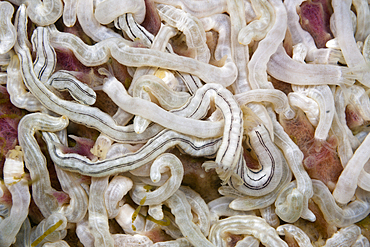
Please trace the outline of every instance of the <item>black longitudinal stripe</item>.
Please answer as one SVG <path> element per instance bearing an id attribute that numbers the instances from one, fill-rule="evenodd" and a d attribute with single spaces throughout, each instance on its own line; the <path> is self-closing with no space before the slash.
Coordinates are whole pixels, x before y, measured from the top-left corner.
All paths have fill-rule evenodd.
<path id="1" fill-rule="evenodd" d="M 117 139 L 117 136 L 109 136 L 104 129 L 106 128 L 117 132 L 118 130 L 109 125 L 100 118 L 95 115 L 97 114 L 89 114 L 85 112 L 79 111 L 76 109 L 80 108 L 84 108 L 88 107 L 92 109 L 92 107 L 79 104 L 61 99 L 57 99 L 66 104 L 62 105 L 58 104 L 54 98 L 57 97 L 51 92 L 40 82 L 36 83 L 37 78 L 31 78 L 25 76 L 25 83 L 27 87 L 32 89 L 36 87 L 42 94 L 46 95 L 48 100 L 54 105 L 58 108 L 64 109 L 68 112 L 72 112 L 94 119 L 100 123 L 105 127 L 103 128 L 98 128 L 94 125 L 92 125 L 87 122 L 83 122 L 76 120 L 78 119 L 71 118 L 67 115 L 70 119 L 77 123 L 83 124 L 89 127 L 97 129 L 104 133 L 108 136 L 113 139 Z M 29 51 L 21 50 L 17 52 L 20 56 L 22 70 L 24 75 L 30 75 L 33 77 L 33 73 L 29 69 L 30 60 L 30 56 Z M 48 102 L 44 102 L 38 98 L 43 105 L 47 108 L 52 110 L 58 113 L 59 111 L 54 108 L 52 108 Z M 134 135 L 135 131 L 134 130 L 130 131 L 118 131 L 128 134 L 133 133 Z M 134 142 L 146 141 L 147 138 L 143 139 L 135 139 Z M 95 113 L 100 112 L 100 110 L 96 108 Z M 26 67 L 27 72 L 23 71 Z M 78 108 L 74 107 L 78 105 Z M 124 141 L 129 141 L 128 139 Z M 38 94 L 34 94 L 35 96 Z"/>
<path id="2" fill-rule="evenodd" d="M 37 76 L 40 81 L 49 64 L 49 57 L 48 53 L 46 51 L 46 47 L 45 43 L 47 43 L 47 45 L 52 54 L 52 59 L 50 59 L 51 63 L 52 61 L 52 66 L 51 70 L 54 71 L 56 66 L 56 55 L 54 49 L 50 44 L 49 40 L 48 31 L 44 28 L 42 28 L 41 33 L 41 42 L 42 52 L 44 60 L 44 62 Z M 40 33 L 36 28 L 36 37 L 37 37 L 34 42 L 36 43 L 37 55 L 34 65 L 35 65 L 39 62 L 40 58 L 40 53 L 38 48 L 40 47 L 39 41 Z"/>
<path id="3" fill-rule="evenodd" d="M 148 36 L 144 30 L 143 31 L 140 25 L 138 25 L 138 24 L 135 20 L 134 22 L 135 26 L 140 30 L 151 43 L 153 43 L 152 39 Z M 127 14 L 126 15 L 127 17 Z"/>
<path id="4" fill-rule="evenodd" d="M 268 155 L 271 161 L 271 173 L 268 179 L 265 183 L 269 183 L 271 180 L 274 174 L 275 168 L 275 160 L 271 152 L 267 146 L 266 145 L 263 139 L 261 134 L 257 131 L 256 132 L 256 133 L 261 144 L 264 148 Z"/>
<path id="5" fill-rule="evenodd" d="M 199 91 L 193 96 L 180 108 L 172 110 L 169 112 L 176 113 L 180 112 L 182 111 L 188 107 L 192 102 L 193 104 L 193 100 L 195 97 L 200 95 L 200 99 L 201 99 L 198 104 L 197 107 L 195 107 L 193 112 L 186 116 L 186 117 L 190 118 L 196 114 L 200 108 L 202 104 L 203 100 L 204 99 L 206 94 L 211 90 L 216 90 L 213 88 L 207 88 L 209 89 Z M 206 112 L 205 114 L 207 114 Z M 203 93 L 200 93 L 201 92 Z"/>
<path id="6" fill-rule="evenodd" d="M 44 62 L 38 74 L 38 79 L 41 80 L 41 78 L 47 66 L 48 60 L 46 51 L 44 46 L 44 40 L 43 29 L 41 29 L 42 34 L 41 35 L 41 40 L 42 46 L 41 44 L 42 49 L 42 53 L 44 58 Z M 40 32 L 36 28 L 37 36 L 37 40 L 40 38 L 39 35 Z M 36 42 L 36 48 L 40 47 L 39 46 L 39 42 L 37 41 Z M 38 52 L 37 52 L 38 54 L 40 53 Z M 39 55 L 38 56 L 39 58 Z"/>
<path id="7" fill-rule="evenodd" d="M 271 171 L 267 179 L 262 185 L 258 186 L 254 186 L 247 184 L 243 178 L 243 185 L 248 188 L 254 190 L 259 190 L 264 188 L 268 186 L 272 179 L 274 174 L 275 168 L 275 160 L 271 152 L 268 148 L 263 140 L 262 135 L 258 132 L 260 131 L 255 131 L 257 137 L 260 143 L 261 144 L 268 155 L 271 161 Z M 259 179 L 254 181 L 258 181 L 260 180 L 267 175 L 265 174 Z M 254 180 L 251 178 L 247 175 L 249 179 Z M 263 167 L 262 169 L 259 171 L 263 171 Z M 243 175 L 244 178 L 244 173 L 242 173 Z"/>
<path id="8" fill-rule="evenodd" d="M 152 45 L 153 41 L 150 36 L 147 35 L 147 34 L 138 23 L 134 20 L 133 21 L 135 25 L 142 33 L 148 40 Z M 185 78 L 182 74 L 182 73 L 176 70 L 175 73 L 179 75 L 184 82 L 188 89 L 191 94 L 194 95 L 195 92 L 192 91 L 190 86 L 189 85 L 189 84 Z M 128 26 L 130 32 L 133 36 L 134 38 L 138 38 L 137 37 L 133 31 L 133 29 L 132 29 L 128 19 L 127 14 L 125 16 L 126 21 L 126 25 Z M 199 89 L 199 84 L 198 86 L 193 76 L 193 75 L 190 74 L 190 76 L 195 86 L 196 85 Z M 171 52 L 167 46 L 166 46 L 165 50 L 169 53 L 171 53 Z"/>
<path id="9" fill-rule="evenodd" d="M 127 14 L 125 14 L 126 24 L 128 26 L 130 33 L 135 37 L 133 38 L 137 38 L 137 37 L 132 30 L 130 24 L 129 26 L 128 18 Z"/>
<path id="10" fill-rule="evenodd" d="M 222 155 L 220 160 L 221 164 L 222 162 L 225 157 L 225 156 L 229 149 L 231 140 L 231 131 L 234 127 L 234 116 L 232 110 L 231 112 L 232 106 L 231 104 L 223 94 L 217 91 L 217 89 L 211 88 L 206 89 L 208 90 L 201 91 L 201 94 L 199 95 L 199 91 L 196 93 L 197 99 L 200 95 L 200 100 L 194 112 L 187 117 L 191 117 L 199 110 L 201 103 L 202 103 L 205 96 L 209 91 L 213 90 L 219 98 L 221 98 L 228 106 L 229 111 L 231 116 L 229 130 L 228 128 L 228 133 L 229 133 L 227 137 L 228 138 L 227 142 L 228 144 L 225 151 Z M 243 132 L 242 129 L 242 118 L 239 114 L 240 121 L 239 122 L 240 125 L 238 138 L 238 142 L 236 146 L 235 150 L 239 150 L 238 149 L 241 144 L 239 140 Z M 187 103 L 188 106 L 193 101 L 191 100 L 190 99 Z M 236 154 L 237 153 L 233 152 L 233 159 L 235 159 Z M 221 111 L 225 120 L 226 117 L 223 111 Z M 228 167 L 226 168 L 230 169 L 233 167 Z M 183 109 L 184 107 L 180 108 Z M 194 99 L 194 98 L 195 97 L 191 98 Z M 225 138 L 225 136 L 222 137 Z M 177 111 L 172 111 L 175 112 Z"/>
<path id="11" fill-rule="evenodd" d="M 54 49 L 51 45 L 50 40 L 47 41 L 49 41 L 48 44 L 49 48 L 52 52 L 53 56 L 53 59 L 51 60 L 55 61 L 53 64 L 52 72 L 53 71 L 54 71 L 56 67 L 56 62 L 57 64 L 56 60 L 57 62 L 56 54 Z M 48 39 L 50 38 L 48 35 Z"/>
<path id="12" fill-rule="evenodd" d="M 97 171 L 86 172 L 82 169 L 77 168 L 64 165 L 61 165 L 62 167 L 81 172 L 87 174 L 98 174 L 104 172 L 108 172 L 112 170 L 121 168 L 131 166 L 140 162 L 145 163 L 155 158 L 157 156 L 149 157 L 154 154 L 164 146 L 169 144 L 168 148 L 180 144 L 179 142 L 186 144 L 195 150 L 200 151 L 204 149 L 215 145 L 223 139 L 221 138 L 215 139 L 200 146 L 196 146 L 192 141 L 179 137 L 174 137 L 166 139 L 159 144 L 157 139 L 161 137 L 167 133 L 172 130 L 163 130 L 154 138 L 153 138 L 139 150 L 135 153 L 130 153 L 123 156 L 114 158 L 109 160 L 105 160 L 96 162 L 89 162 L 85 160 L 81 160 L 75 157 L 66 155 L 67 156 L 60 156 L 56 149 L 56 145 L 53 145 L 52 152 L 58 159 L 63 160 L 67 160 L 68 158 L 69 163 L 73 161 L 87 167 L 101 167 L 107 166 L 112 162 L 116 161 L 120 165 L 111 166 L 104 168 L 102 168 Z M 123 163 L 123 159 L 134 156 L 140 156 L 141 153 L 147 153 L 142 157 L 134 160 L 134 161 Z M 150 152 L 146 152 L 149 148 Z M 163 150 L 164 153 L 166 150 Z M 122 160 L 122 162 L 119 161 Z"/>
<path id="13" fill-rule="evenodd" d="M 193 112 L 189 115 L 186 117 L 190 118 L 196 114 L 200 108 L 201 104 L 201 101 L 202 103 L 205 96 L 209 90 L 212 90 L 212 88 L 206 90 L 199 96 L 201 96 L 200 98 L 201 100 L 199 102 L 197 107 L 195 108 L 194 108 Z M 192 100 L 188 100 L 186 105 L 180 108 L 179 110 L 185 109 L 186 107 L 192 103 Z M 196 97 L 192 97 L 193 100 Z M 177 110 L 172 111 L 175 112 L 177 112 Z"/>
<path id="14" fill-rule="evenodd" d="M 180 72 L 176 70 L 175 73 L 176 71 L 176 73 L 181 79 L 185 84 L 191 95 L 194 95 L 195 93 L 188 84 L 186 79 L 185 78 Z M 194 82 L 194 84 L 196 84 L 194 80 L 194 78 L 192 78 Z"/>
<path id="15" fill-rule="evenodd" d="M 77 87 L 81 92 L 89 97 L 91 97 L 95 99 L 96 97 L 95 95 L 91 94 L 86 91 L 78 84 L 77 84 L 75 80 L 70 78 L 56 77 L 51 80 L 50 85 L 52 85 L 54 81 L 59 82 L 67 81 L 71 83 Z M 64 88 L 68 90 L 70 89 L 68 88 Z"/>
<path id="16" fill-rule="evenodd" d="M 67 115 L 71 120 L 85 125 L 92 128 L 97 129 L 104 133 L 109 137 L 113 139 L 117 139 L 117 137 L 108 135 L 103 129 L 107 128 L 116 132 L 120 132 L 111 126 L 106 123 L 101 119 L 95 115 L 89 114 L 85 112 L 75 112 L 80 107 L 83 109 L 87 107 L 93 109 L 92 107 L 82 105 L 60 99 L 58 100 L 68 104 L 60 105 L 55 101 L 57 97 L 44 86 L 42 82 L 38 80 L 31 67 L 32 63 L 31 55 L 29 50 L 24 40 L 27 35 L 25 32 L 26 28 L 27 18 L 25 17 L 25 13 L 20 12 L 18 19 L 17 32 L 19 35 L 17 37 L 17 44 L 18 48 L 16 50 L 19 56 L 21 64 L 21 70 L 24 76 L 24 82 L 28 88 L 32 91 L 36 89 L 47 98 L 51 102 L 45 102 L 38 98 L 36 93 L 32 92 L 40 101 L 46 108 L 51 109 L 50 103 L 53 104 L 57 108 L 62 109 L 68 112 L 74 112 L 92 119 L 97 121 L 101 123 L 105 128 L 99 128 L 94 125 L 88 124 L 88 122 L 82 122 L 71 118 Z M 133 130 L 131 131 L 121 131 L 128 134 L 136 132 Z M 143 139 L 138 139 L 133 141 L 139 142 L 140 141 L 146 141 L 147 138 Z M 95 113 L 102 112 L 96 108 Z M 56 110 L 57 113 L 61 111 Z M 31 78 L 30 80 L 29 75 Z"/>
<path id="17" fill-rule="evenodd" d="M 258 172 L 254 172 L 247 167 L 243 167 L 243 162 L 239 161 L 238 164 L 237 168 L 237 172 L 240 176 L 243 181 L 243 186 L 244 186 L 249 189 L 254 190 L 259 190 L 263 189 L 267 187 L 271 181 L 274 175 L 275 167 L 275 160 L 271 152 L 268 148 L 263 140 L 262 135 L 258 132 L 260 131 L 255 131 L 257 137 L 260 143 L 264 148 L 268 155 L 271 161 L 271 173 L 270 173 L 268 178 L 265 183 L 259 186 L 254 186 L 247 183 L 246 184 L 245 177 L 245 169 L 247 169 L 252 172 L 256 174 L 264 170 L 262 165 L 260 164 L 262 167 Z M 252 178 L 247 174 L 248 179 L 252 180 L 253 181 L 258 181 L 267 176 L 265 174 L 258 179 L 254 179 Z M 230 179 L 229 184 L 229 185 L 236 190 L 238 190 Z M 240 159 L 243 159 L 242 155 Z"/>
<path id="18" fill-rule="evenodd" d="M 36 52 L 36 58 L 34 62 L 34 66 L 38 61 L 39 59 L 39 54 L 40 53 Z M 32 43 L 36 43 L 36 48 L 37 50 L 37 46 L 38 42 L 34 40 L 38 40 L 33 37 L 32 41 L 34 42 Z"/>
<path id="19" fill-rule="evenodd" d="M 226 149 L 222 156 L 221 160 L 223 160 L 230 146 L 231 131 L 234 127 L 233 128 L 234 121 L 234 117 L 231 110 L 232 108 L 232 107 L 229 101 L 220 93 L 216 91 L 217 95 L 221 98 L 222 98 L 224 102 L 228 105 L 228 109 L 230 110 L 231 114 L 231 120 L 230 126 L 228 132 L 228 142 L 226 142 L 230 145 L 227 145 Z M 242 124 L 240 124 L 238 138 L 238 142 L 236 146 L 235 150 L 238 150 L 239 146 L 240 144 L 241 146 L 240 138 L 243 132 L 242 128 L 243 128 Z M 235 159 L 236 152 L 233 152 L 233 159 Z M 241 119 L 242 119 L 240 115 L 239 114 L 240 119 Z M 225 115 L 224 118 L 225 120 Z"/>

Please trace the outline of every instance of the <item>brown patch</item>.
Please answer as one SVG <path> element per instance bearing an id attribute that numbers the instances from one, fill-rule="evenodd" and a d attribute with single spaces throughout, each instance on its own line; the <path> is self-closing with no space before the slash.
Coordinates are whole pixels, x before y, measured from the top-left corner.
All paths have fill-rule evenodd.
<path id="1" fill-rule="evenodd" d="M 86 127 L 86 126 L 75 123 L 71 121 L 70 120 L 68 127 L 67 126 L 67 131 L 69 135 L 73 135 L 90 139 L 95 141 L 99 135 L 100 133 L 100 132 L 94 129 Z"/>
<path id="2" fill-rule="evenodd" d="M 2 198 L 1 196 L 0 199 L 0 204 L 5 205 L 10 208 L 11 208 L 12 204 L 12 197 L 10 192 L 7 187 L 3 184 L 0 184 L 0 187 L 3 192 Z"/>
<path id="3" fill-rule="evenodd" d="M 196 49 L 188 48 L 187 44 L 186 43 L 186 37 L 183 33 L 179 32 L 177 35 L 170 40 L 170 44 L 171 44 L 173 49 L 176 54 L 187 57 L 195 58 L 196 54 Z"/>
<path id="4" fill-rule="evenodd" d="M 127 70 L 127 67 L 121 64 L 116 60 L 112 58 L 110 61 L 111 63 L 111 67 L 113 71 L 114 76 L 116 77 L 118 81 L 122 82 L 126 88 L 127 90 L 132 80 L 132 78 L 129 74 Z"/>
<path id="5" fill-rule="evenodd" d="M 368 239 L 370 239 L 370 216 L 367 216 L 367 217 L 359 222 L 358 222 L 354 224 L 358 225 L 361 229 L 362 236 L 363 235 Z"/>
<path id="6" fill-rule="evenodd" d="M 326 184 L 327 186 L 334 183 L 335 184 L 343 168 L 336 151 L 337 141 L 335 137 L 329 137 L 327 141 L 319 141 L 314 139 L 314 132 L 315 130 L 303 112 L 299 110 L 295 118 L 288 120 L 281 117 L 280 122 L 286 132 L 297 145 L 304 154 L 304 165 L 311 178 L 320 180 Z"/>
<path id="7" fill-rule="evenodd" d="M 244 237 L 242 235 L 238 235 L 232 234 L 228 232 L 226 232 L 222 238 L 225 240 L 226 244 L 227 247 L 234 247 L 237 243 L 239 241 L 243 239 Z"/>
<path id="8" fill-rule="evenodd" d="M 148 31 L 154 35 L 156 35 L 158 32 L 160 28 L 161 22 L 160 18 L 155 5 L 154 0 L 145 0 L 146 12 L 145 18 L 142 24 L 141 22 L 141 25 Z"/>
<path id="9" fill-rule="evenodd" d="M 308 203 L 309 208 L 314 214 L 316 217 L 316 221 L 312 222 L 305 220 L 301 218 L 297 221 L 293 223 L 296 226 L 303 230 L 307 235 L 310 238 L 311 242 L 322 242 L 324 238 L 325 239 L 330 238 L 337 230 L 337 229 L 334 225 L 329 225 L 324 218 L 318 206 L 311 200 L 309 200 L 309 205 Z"/>
<path id="10" fill-rule="evenodd" d="M 218 192 L 218 188 L 220 187 L 221 181 L 216 173 L 213 169 L 207 172 L 202 168 L 202 164 L 209 159 L 193 157 L 185 154 L 180 153 L 179 149 L 174 149 L 170 152 L 174 154 L 182 161 L 184 169 L 184 176 L 183 180 L 182 185 L 186 185 L 195 191 L 200 194 L 200 195 L 205 201 L 207 203 L 212 200 L 217 198 L 221 195 Z"/>
<path id="11" fill-rule="evenodd" d="M 251 152 L 253 152 L 249 149 L 245 149 L 247 148 L 243 147 L 243 156 L 245 160 L 246 164 L 248 168 L 253 170 L 257 170 L 261 169 L 261 165 L 259 164 L 258 160 L 254 158 Z"/>
<path id="12" fill-rule="evenodd" d="M 283 46 L 287 54 L 291 57 L 292 57 L 293 53 L 293 43 L 291 34 L 288 28 L 286 31 L 285 37 L 283 42 Z"/>
<path id="13" fill-rule="evenodd" d="M 110 219 L 108 220 L 109 226 L 109 230 L 111 234 L 124 234 L 124 230 L 122 228 L 115 219 Z"/>
<path id="14" fill-rule="evenodd" d="M 291 92 L 293 91 L 291 87 L 291 84 L 289 83 L 284 82 L 276 79 L 272 77 L 270 77 L 270 82 L 273 84 L 274 88 L 279 90 L 283 92 L 287 95 Z"/>
<path id="15" fill-rule="evenodd" d="M 67 234 L 65 238 L 63 240 L 67 242 L 68 242 L 69 246 L 72 247 L 83 247 L 83 245 L 79 240 L 79 239 L 76 234 L 76 224 L 73 224 L 69 223 L 68 225 Z"/>
<path id="16" fill-rule="evenodd" d="M 112 116 L 115 114 L 118 108 L 118 106 L 112 101 L 110 97 L 108 97 L 106 93 L 102 91 L 96 91 L 96 95 L 97 95 L 95 104 L 93 106 L 98 108 L 102 111 Z"/>
<path id="17" fill-rule="evenodd" d="M 32 198 L 31 196 L 31 203 L 30 203 L 28 216 L 31 224 L 31 226 L 38 225 L 44 218 L 44 217 L 39 209 Z"/>
<path id="18" fill-rule="evenodd" d="M 299 246 L 295 239 L 294 240 L 294 236 L 290 233 L 286 231 L 285 230 L 285 235 L 284 239 L 286 243 L 287 241 L 288 246 L 291 247 L 299 247 Z"/>
<path id="19" fill-rule="evenodd" d="M 59 30 L 62 32 L 70 33 L 75 35 L 79 37 L 83 42 L 89 45 L 93 45 L 95 43 L 89 36 L 84 33 L 79 23 L 78 19 L 77 19 L 75 24 L 71 27 L 66 27 L 63 22 L 62 18 L 60 18 L 55 24 L 58 30 Z"/>
<path id="20" fill-rule="evenodd" d="M 56 50 L 57 60 L 56 71 L 59 70 L 66 70 L 71 71 L 84 73 L 88 73 L 89 72 L 91 68 L 84 65 L 76 58 L 72 51 L 71 51 L 67 49 L 58 49 Z"/>
<path id="21" fill-rule="evenodd" d="M 3 178 L 3 167 L 5 160 L 5 156 L 8 151 L 12 149 L 16 146 L 18 142 L 17 140 L 18 134 L 17 130 L 20 119 L 26 114 L 26 111 L 17 108 L 12 104 L 10 100 L 10 96 L 4 86 L 0 85 L 0 124 L 1 128 L 0 135 L 0 177 Z"/>
<path id="22" fill-rule="evenodd" d="M 321 211 L 317 205 L 311 200 L 309 200 L 309 204 L 308 205 L 309 209 L 313 212 L 316 217 L 316 221 L 312 223 L 311 221 L 310 224 L 313 224 L 318 231 L 319 231 L 322 238 L 326 239 L 331 237 L 337 230 L 337 229 L 334 225 L 330 225 L 325 219 Z"/>
<path id="23" fill-rule="evenodd" d="M 91 160 L 94 160 L 98 158 L 90 152 L 91 148 L 93 147 L 95 142 L 93 140 L 86 138 L 76 136 L 72 135 L 69 135 L 69 139 L 70 138 L 75 141 L 75 145 L 71 147 L 63 146 L 65 145 L 60 145 L 61 151 L 64 153 L 74 153 L 79 154 L 88 158 Z"/>
<path id="24" fill-rule="evenodd" d="M 351 104 L 348 104 L 346 107 L 345 111 L 346 119 L 347 126 L 351 129 L 362 126 L 364 124 L 364 120 L 363 119 L 356 108 Z"/>
<path id="25" fill-rule="evenodd" d="M 308 150 L 313 139 L 315 130 L 303 112 L 304 111 L 298 110 L 296 115 L 293 119 L 289 120 L 286 119 L 281 117 L 280 122 L 283 127 L 285 131 L 298 146 L 305 156 L 306 158 Z"/>
<path id="26" fill-rule="evenodd" d="M 57 200 L 60 206 L 61 205 L 68 204 L 70 202 L 70 198 L 68 194 L 62 191 L 55 191 L 53 192 L 52 193 L 52 194 Z"/>
<path id="27" fill-rule="evenodd" d="M 316 44 L 317 48 L 324 48 L 327 41 L 333 38 L 330 29 L 330 17 L 333 12 L 329 0 L 308 0 L 301 4 L 299 13 L 300 17 L 300 23 L 303 29 L 310 33 L 314 40 Z"/>
<path id="28" fill-rule="evenodd" d="M 219 67 L 221 67 L 224 65 L 227 58 L 226 54 L 223 58 L 222 58 L 218 60 L 217 61 L 214 55 L 214 54 L 217 47 L 218 35 L 219 37 L 218 33 L 212 30 L 207 32 L 206 33 L 206 42 L 211 54 L 209 64 Z"/>
<path id="29" fill-rule="evenodd" d="M 318 141 L 314 141 L 308 151 L 308 155 L 305 158 L 303 162 L 306 169 L 309 175 L 313 179 L 318 179 L 322 181 L 329 189 L 333 189 L 331 185 L 336 183 L 343 169 L 339 158 L 336 151 L 337 144 L 337 140 L 333 137 L 329 137 L 327 141 L 322 142 Z"/>
<path id="30" fill-rule="evenodd" d="M 159 242 L 174 240 L 168 235 L 157 225 L 156 227 L 149 231 L 142 233 L 145 236 L 149 237 L 154 243 Z"/>

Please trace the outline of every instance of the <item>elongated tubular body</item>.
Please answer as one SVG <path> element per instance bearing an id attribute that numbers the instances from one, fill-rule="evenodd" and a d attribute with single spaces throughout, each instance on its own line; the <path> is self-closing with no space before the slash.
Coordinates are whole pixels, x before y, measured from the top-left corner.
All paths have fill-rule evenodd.
<path id="1" fill-rule="evenodd" d="M 170 130 L 164 130 L 150 140 L 140 149 L 134 153 L 130 153 L 117 157 L 100 161 L 92 161 L 82 155 L 74 154 L 64 154 L 55 144 L 48 140 L 47 141 L 49 151 L 53 161 L 61 168 L 90 176 L 98 177 L 115 174 L 121 172 L 129 171 L 141 166 L 154 159 L 169 148 L 178 145 L 181 150 L 193 156 L 214 156 L 217 152 L 220 146 L 222 138 L 200 139 L 193 137 L 189 137 Z M 53 133 L 48 133 L 45 138 L 49 135 L 53 135 Z"/>
<path id="2" fill-rule="evenodd" d="M 57 199 L 53 194 L 56 190 L 51 187 L 51 184 L 45 156 L 43 155 L 34 135 L 37 130 L 54 131 L 58 131 L 67 127 L 68 123 L 68 118 L 64 117 L 57 118 L 41 113 L 32 113 L 34 114 L 29 114 L 22 119 L 18 126 L 19 140 L 20 145 L 24 153 L 26 166 L 30 173 L 31 177 L 34 181 L 32 184 L 32 191 L 33 199 L 43 215 L 47 217 L 54 212 L 59 210 L 60 206 Z"/>

